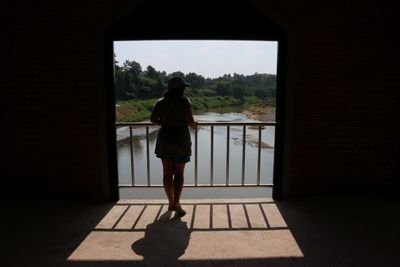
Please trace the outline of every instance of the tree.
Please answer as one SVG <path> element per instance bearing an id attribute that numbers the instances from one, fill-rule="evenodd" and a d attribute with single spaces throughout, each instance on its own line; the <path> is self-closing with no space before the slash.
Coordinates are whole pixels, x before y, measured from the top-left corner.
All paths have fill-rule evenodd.
<path id="1" fill-rule="evenodd" d="M 125 72 L 123 75 L 122 86 L 123 94 L 122 98 L 124 99 L 122 100 L 127 100 L 131 99 L 135 97 L 135 93 L 133 85 L 131 80 L 131 76 L 129 73 Z"/>
<path id="2" fill-rule="evenodd" d="M 233 96 L 237 99 L 244 101 L 244 97 L 253 95 L 274 102 L 276 94 L 276 74 L 256 73 L 249 75 L 245 75 L 236 73 L 230 74 L 225 74 L 216 78 L 206 78 L 201 75 L 191 72 L 186 75 L 180 71 L 176 71 L 168 74 L 164 71 L 158 71 L 150 65 L 143 72 L 140 64 L 135 61 L 126 60 L 121 66 L 116 65 L 119 63 L 115 60 L 114 76 L 116 100 L 128 100 L 136 98 L 145 99 L 160 97 L 165 89 L 165 85 L 171 77 L 177 76 L 182 78 L 192 85 L 186 91 L 191 96 Z"/>
<path id="3" fill-rule="evenodd" d="M 227 96 L 232 95 L 232 90 L 230 84 L 226 81 L 218 81 L 216 87 L 216 93 L 219 95 L 223 96 Z"/>
<path id="4" fill-rule="evenodd" d="M 152 91 L 150 87 L 146 86 L 142 86 L 140 89 L 139 91 L 138 89 L 137 97 L 141 99 L 146 99 L 151 98 L 153 97 L 151 93 L 152 93 Z"/>
<path id="5" fill-rule="evenodd" d="M 138 76 L 142 73 L 142 69 L 140 64 L 138 62 L 134 61 L 132 61 L 126 60 L 123 64 L 123 69 L 125 72 L 129 72 L 134 76 Z"/>
<path id="6" fill-rule="evenodd" d="M 146 68 L 146 75 L 148 78 L 155 79 L 155 80 L 159 78 L 158 73 L 155 69 L 155 68 L 150 65 Z"/>
<path id="7" fill-rule="evenodd" d="M 161 97 L 165 89 L 165 85 L 163 83 L 161 79 L 158 79 L 156 88 L 155 89 L 155 97 Z"/>
<path id="8" fill-rule="evenodd" d="M 133 99 L 137 97 L 137 91 L 138 91 L 134 83 L 131 83 L 127 89 L 125 95 L 126 93 L 126 99 L 129 100 Z"/>
<path id="9" fill-rule="evenodd" d="M 158 76 L 162 81 L 166 82 L 168 79 L 167 73 L 164 71 L 160 72 L 159 70 L 158 72 Z"/>
<path id="10" fill-rule="evenodd" d="M 115 81 L 114 85 L 115 89 L 115 96 L 116 100 L 124 100 L 125 93 L 123 89 L 124 75 L 124 74 L 120 68 L 116 68 L 115 71 Z M 118 67 L 117 65 L 116 67 Z"/>
<path id="11" fill-rule="evenodd" d="M 192 88 L 198 88 L 204 85 L 205 80 L 203 76 L 199 75 L 195 74 L 197 73 L 190 72 L 185 76 L 185 80 L 189 83 L 190 83 Z"/>
<path id="12" fill-rule="evenodd" d="M 265 88 L 258 88 L 254 89 L 254 95 L 261 98 L 266 98 L 268 94 L 267 89 Z"/>
<path id="13" fill-rule="evenodd" d="M 244 99 L 245 91 L 242 86 L 235 85 L 233 88 L 232 93 L 235 98 L 243 100 Z"/>
<path id="14" fill-rule="evenodd" d="M 225 80 L 229 80 L 228 81 L 232 79 L 232 77 L 230 73 L 229 74 L 225 74 L 221 77 Z"/>

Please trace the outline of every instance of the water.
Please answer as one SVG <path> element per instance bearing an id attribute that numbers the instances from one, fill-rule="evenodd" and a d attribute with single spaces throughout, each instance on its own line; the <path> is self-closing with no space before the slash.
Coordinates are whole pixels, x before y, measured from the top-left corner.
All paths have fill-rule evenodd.
<path id="1" fill-rule="evenodd" d="M 226 126 L 214 126 L 214 184 L 225 184 L 226 178 L 226 153 L 227 139 Z M 243 126 L 230 126 L 230 164 L 229 168 L 230 184 L 240 184 L 242 173 L 242 138 Z M 211 131 L 209 126 L 199 126 L 198 131 L 198 184 L 210 184 L 210 145 Z M 127 127 L 117 128 L 117 135 L 119 184 L 130 185 L 132 181 L 130 159 L 129 130 Z M 133 129 L 134 164 L 135 170 L 135 185 L 147 185 L 146 140 L 144 127 Z M 195 189 L 186 188 L 181 196 L 197 198 L 203 196 L 214 197 L 209 191 L 215 191 L 216 196 L 226 195 L 240 197 L 264 197 L 271 194 L 271 189 L 267 188 L 249 189 L 239 188 Z M 268 145 L 272 148 L 261 148 L 261 157 L 260 180 L 262 184 L 272 184 L 275 127 L 265 127 L 262 131 L 262 142 Z M 253 184 L 257 183 L 258 130 L 247 127 L 246 134 L 245 183 Z M 149 141 L 151 184 L 156 185 L 162 185 L 162 167 L 161 160 L 155 156 L 154 151 L 159 127 L 150 127 Z M 216 112 L 208 112 L 194 116 L 197 121 L 233 122 L 254 122 L 241 113 L 231 112 L 220 113 Z M 185 166 L 185 185 L 194 184 L 194 130 L 191 129 L 192 147 L 192 154 L 191 161 Z M 136 190 L 135 197 L 145 197 L 150 195 L 143 189 L 121 189 L 121 198 L 128 197 Z M 154 188 L 150 196 L 163 197 L 163 190 Z"/>

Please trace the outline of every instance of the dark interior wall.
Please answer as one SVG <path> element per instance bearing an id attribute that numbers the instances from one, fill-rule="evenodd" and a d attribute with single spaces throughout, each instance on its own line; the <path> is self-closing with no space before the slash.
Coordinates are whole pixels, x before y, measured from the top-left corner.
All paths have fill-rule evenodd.
<path id="1" fill-rule="evenodd" d="M 379 186 L 398 187 L 399 161 L 399 132 L 396 126 L 399 113 L 400 94 L 398 89 L 400 84 L 399 41 L 396 28 L 394 8 L 364 1 L 261 1 L 251 1 L 288 31 L 289 44 L 288 55 L 288 84 L 286 114 L 284 193 L 285 197 L 368 192 L 375 191 Z M 34 196 L 107 198 L 107 152 L 105 144 L 105 104 L 102 72 L 101 31 L 119 14 L 128 1 L 86 1 L 73 3 L 66 1 L 40 1 L 10 2 L 4 5 L 0 11 L 4 27 L 2 45 L 4 71 L 1 78 L 2 156 L 1 162 L 2 192 L 13 195 L 30 193 Z"/>
<path id="2" fill-rule="evenodd" d="M 267 13 L 272 10 L 271 17 L 286 27 L 289 33 L 288 94 L 288 141 L 289 145 L 286 165 L 285 194 L 293 196 L 381 192 L 386 189 L 394 191 L 399 188 L 399 131 L 398 122 L 400 98 L 399 86 L 400 72 L 400 39 L 396 32 L 398 27 L 395 10 L 390 4 L 380 4 L 369 1 L 275 1 L 271 4 L 266 1 L 252 1 Z"/>
<path id="3" fill-rule="evenodd" d="M 115 16 L 114 12 L 119 13 L 124 1 L 10 1 L 3 5 L 0 12 L 5 30 L 2 35 L 2 51 L 5 68 L 1 80 L 2 118 L 2 132 L 6 135 L 2 139 L 2 158 L 1 163 L 2 191 L 11 195 L 72 198 L 79 197 L 100 199 L 108 196 L 104 114 L 105 110 L 104 90 L 102 86 L 101 33 L 107 22 Z"/>

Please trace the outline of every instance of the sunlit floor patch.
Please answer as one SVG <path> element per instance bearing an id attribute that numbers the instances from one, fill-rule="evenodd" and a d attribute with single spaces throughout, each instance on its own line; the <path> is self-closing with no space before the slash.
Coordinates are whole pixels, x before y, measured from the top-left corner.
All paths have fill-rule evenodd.
<path id="1" fill-rule="evenodd" d="M 116 204 L 96 227 L 67 259 L 70 261 L 118 261 L 135 260 L 155 261 L 165 262 L 177 260 L 220 260 L 277 258 L 288 257 L 304 257 L 302 252 L 275 204 L 271 200 L 257 201 L 204 201 L 185 201 L 183 207 L 187 212 L 186 216 L 179 218 L 169 211 L 164 203 L 150 202 L 146 203 L 122 202 Z"/>

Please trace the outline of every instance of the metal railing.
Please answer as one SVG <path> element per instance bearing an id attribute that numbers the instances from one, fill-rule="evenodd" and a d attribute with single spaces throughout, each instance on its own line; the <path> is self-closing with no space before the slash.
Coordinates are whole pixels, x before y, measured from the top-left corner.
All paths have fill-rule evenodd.
<path id="1" fill-rule="evenodd" d="M 261 156 L 262 137 L 261 132 L 264 126 L 275 126 L 276 122 L 198 122 L 198 126 L 210 126 L 210 184 L 198 184 L 198 128 L 194 128 L 194 185 L 183 185 L 186 187 L 248 187 L 254 186 L 261 187 L 272 187 L 274 184 L 261 184 L 260 178 Z M 150 122 L 118 122 L 115 124 L 116 128 L 123 127 L 129 127 L 130 158 L 131 168 L 131 185 L 119 185 L 120 188 L 125 187 L 162 187 L 162 185 L 151 185 L 150 153 L 149 136 L 149 127 L 158 127 Z M 135 182 L 135 173 L 134 156 L 132 132 L 133 132 L 133 127 L 145 127 L 146 131 L 146 156 L 147 178 L 147 185 L 137 185 Z M 226 126 L 226 138 L 227 142 L 226 147 L 226 171 L 225 184 L 214 184 L 214 126 Z M 241 184 L 230 184 L 230 177 L 229 169 L 230 161 L 230 126 L 242 126 L 242 155 L 241 178 Z M 250 126 L 258 128 L 258 142 L 257 165 L 257 180 L 256 184 L 245 184 L 245 175 L 246 143 L 246 128 Z"/>

